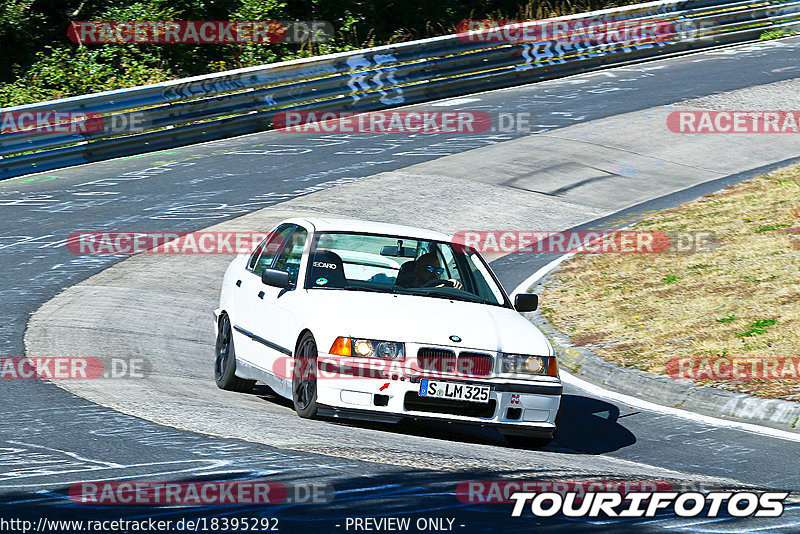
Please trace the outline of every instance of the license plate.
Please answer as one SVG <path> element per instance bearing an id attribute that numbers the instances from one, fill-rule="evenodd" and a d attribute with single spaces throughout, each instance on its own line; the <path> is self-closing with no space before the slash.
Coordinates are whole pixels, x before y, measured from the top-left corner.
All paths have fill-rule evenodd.
<path id="1" fill-rule="evenodd" d="M 424 379 L 420 382 L 419 396 L 487 403 L 489 399 L 490 386 L 476 385 L 449 382 L 435 381 Z"/>

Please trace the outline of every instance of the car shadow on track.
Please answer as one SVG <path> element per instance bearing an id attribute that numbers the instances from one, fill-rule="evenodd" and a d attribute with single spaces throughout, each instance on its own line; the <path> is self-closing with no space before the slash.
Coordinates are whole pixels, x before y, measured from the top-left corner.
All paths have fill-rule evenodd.
<path id="1" fill-rule="evenodd" d="M 544 447 L 537 446 L 523 447 L 516 444 L 512 447 L 572 454 L 600 454 L 615 451 L 636 443 L 636 436 L 619 423 L 619 409 L 614 405 L 600 400 L 578 395 L 564 394 L 562 398 L 561 411 L 558 428 L 553 443 Z M 404 420 L 396 424 L 357 420 L 349 420 L 320 418 L 320 420 L 335 425 L 367 429 L 437 439 L 511 447 L 500 433 L 492 428 L 454 423 L 443 425 L 439 422 L 419 420 Z M 253 393 L 266 401 L 292 409 L 292 402 L 274 393 L 269 387 L 259 384 L 254 388 Z"/>
<path id="2" fill-rule="evenodd" d="M 632 445 L 636 442 L 636 436 L 619 422 L 620 413 L 618 407 L 613 404 L 600 400 L 579 395 L 563 394 L 558 427 L 553 443 L 546 448 L 563 452 L 569 452 L 589 454 L 598 454 L 610 452 Z"/>

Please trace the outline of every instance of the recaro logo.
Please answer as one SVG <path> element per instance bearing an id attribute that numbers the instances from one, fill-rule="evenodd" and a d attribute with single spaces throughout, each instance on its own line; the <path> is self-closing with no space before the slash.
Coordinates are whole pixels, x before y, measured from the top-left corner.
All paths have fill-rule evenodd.
<path id="1" fill-rule="evenodd" d="M 335 264 L 331 263 L 317 262 L 313 262 L 313 266 L 316 267 L 334 270 L 338 268 Z"/>

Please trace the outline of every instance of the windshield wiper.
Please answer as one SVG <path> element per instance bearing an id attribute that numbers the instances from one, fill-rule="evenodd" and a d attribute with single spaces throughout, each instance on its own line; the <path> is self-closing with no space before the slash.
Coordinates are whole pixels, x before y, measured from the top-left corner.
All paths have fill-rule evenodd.
<path id="1" fill-rule="evenodd" d="M 389 293 L 392 291 L 382 289 L 365 287 L 359 286 L 347 286 L 339 288 L 329 288 L 332 289 L 338 289 L 354 291 L 376 292 L 377 293 Z"/>
<path id="2" fill-rule="evenodd" d="M 391 291 L 391 293 L 396 294 L 409 295 L 413 295 L 418 294 L 411 290 L 409 289 L 411 288 L 406 288 L 399 286 L 392 286 Z"/>
<path id="3" fill-rule="evenodd" d="M 486 301 L 477 296 L 470 294 L 470 298 L 464 295 L 455 295 L 447 293 L 438 292 L 435 290 L 429 290 L 417 294 L 425 296 L 454 300 L 479 303 L 486 303 Z"/>

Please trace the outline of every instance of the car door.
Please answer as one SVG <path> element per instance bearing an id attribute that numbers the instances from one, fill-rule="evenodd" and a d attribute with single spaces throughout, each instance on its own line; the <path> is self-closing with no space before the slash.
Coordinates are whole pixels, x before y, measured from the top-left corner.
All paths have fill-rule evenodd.
<path id="1" fill-rule="evenodd" d="M 303 297 L 301 273 L 308 243 L 309 230 L 298 224 L 286 238 L 270 267 L 289 272 L 291 285 L 288 289 L 264 285 L 258 277 L 256 290 L 248 290 L 250 309 L 244 326 L 251 334 L 251 338 L 256 344 L 253 363 L 260 368 L 276 376 L 279 381 L 278 388 L 287 389 L 291 381 L 291 358 L 300 328 L 301 318 L 297 310 Z"/>
<path id="2" fill-rule="evenodd" d="M 235 282 L 236 313 L 232 316 L 232 320 L 237 358 L 261 367 L 258 363 L 263 346 L 253 336 L 253 328 L 258 322 L 255 314 L 260 313 L 256 308 L 256 297 L 264 286 L 261 281 L 261 273 L 264 267 L 271 267 L 278 254 L 283 248 L 284 244 L 295 228 L 295 224 L 287 223 L 278 226 L 262 241 L 249 258 L 244 270 Z"/>

